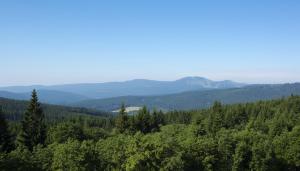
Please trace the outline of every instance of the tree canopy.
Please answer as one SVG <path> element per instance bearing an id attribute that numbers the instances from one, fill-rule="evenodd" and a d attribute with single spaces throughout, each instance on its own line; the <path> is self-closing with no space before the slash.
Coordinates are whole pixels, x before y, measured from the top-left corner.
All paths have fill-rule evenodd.
<path id="1" fill-rule="evenodd" d="M 211 108 L 191 111 L 172 111 L 164 113 L 156 110 L 150 111 L 145 106 L 135 115 L 128 115 L 125 111 L 125 105 L 121 106 L 120 112 L 116 117 L 100 118 L 82 116 L 52 123 L 45 122 L 45 129 L 47 137 L 45 141 L 32 141 L 31 148 L 20 146 L 0 151 L 0 170 L 189 170 L 296 170 L 300 170 L 300 96 L 291 96 L 291 97 L 274 100 L 240 104 L 226 105 L 216 102 Z M 8 127 L 3 135 L 15 135 L 12 139 L 16 139 L 16 132 L 22 132 L 24 121 L 31 121 L 34 115 L 41 114 L 37 99 L 33 93 L 32 103 L 28 108 L 26 114 L 30 120 L 25 117 L 19 129 L 17 123 L 8 121 Z M 39 138 L 31 138 L 28 140 L 36 140 Z M 6 122 L 2 117 L 1 123 Z"/>

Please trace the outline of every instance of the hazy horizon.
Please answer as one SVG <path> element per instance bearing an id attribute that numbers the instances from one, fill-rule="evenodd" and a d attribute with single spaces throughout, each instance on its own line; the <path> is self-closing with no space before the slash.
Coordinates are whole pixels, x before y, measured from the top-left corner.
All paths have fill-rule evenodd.
<path id="1" fill-rule="evenodd" d="M 164 79 L 155 79 L 141 78 L 137 78 L 121 80 L 104 81 L 88 82 L 72 82 L 68 83 L 46 84 L 38 84 L 40 83 L 34 84 L 24 84 L 0 85 L 0 88 L 6 87 L 31 86 L 49 86 L 64 85 L 83 84 L 91 84 L 104 83 L 123 82 L 137 80 L 141 80 L 160 81 L 174 81 L 179 80 L 183 78 L 192 77 L 200 77 L 213 81 L 231 81 L 239 83 L 252 84 L 275 84 L 294 83 L 299 83 L 299 81 L 294 81 L 288 82 L 290 81 L 274 82 L 266 82 L 268 81 L 262 82 L 247 82 L 239 81 L 228 79 L 212 79 L 207 77 L 201 76 L 187 76 L 183 77 L 180 77 L 176 79 L 168 79 L 162 80 Z"/>
<path id="2" fill-rule="evenodd" d="M 242 3 L 236 0 L 212 2 L 208 1 L 191 1 L 187 2 L 179 1 L 128 1 L 110 2 L 94 1 L 84 2 L 76 1 L 70 2 L 57 0 L 45 2 L 31 0 L 26 2 L 18 1 L 0 1 L 0 57 L 1 61 L 0 72 L 0 86 L 45 85 L 123 81 L 135 79 L 168 80 L 174 80 L 188 76 L 199 76 L 214 80 L 231 80 L 246 83 L 287 83 L 300 82 L 300 48 L 300 1 L 246 1 Z"/>

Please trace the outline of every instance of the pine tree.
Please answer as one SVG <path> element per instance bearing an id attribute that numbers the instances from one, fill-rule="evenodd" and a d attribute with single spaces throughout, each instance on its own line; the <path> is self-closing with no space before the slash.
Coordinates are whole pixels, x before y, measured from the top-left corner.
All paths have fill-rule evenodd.
<path id="1" fill-rule="evenodd" d="M 0 106 L 0 152 L 7 152 L 11 150 L 13 145 L 12 146 L 11 136 L 9 132 L 7 123 L 2 112 L 2 108 Z"/>
<path id="2" fill-rule="evenodd" d="M 212 132 L 210 133 L 215 134 L 222 126 L 223 128 L 223 121 L 224 117 L 223 119 L 222 105 L 221 103 L 216 101 L 211 108 L 211 110 L 209 114 L 208 121 L 208 128 L 209 132 Z"/>
<path id="3" fill-rule="evenodd" d="M 151 118 L 152 119 L 151 126 L 152 131 L 156 131 L 159 130 L 159 127 L 164 124 L 164 117 L 162 111 L 156 112 L 158 111 L 154 110 Z"/>
<path id="4" fill-rule="evenodd" d="M 137 130 L 141 131 L 143 133 L 147 133 L 151 131 L 151 116 L 149 111 L 148 111 L 146 106 L 145 106 L 140 110 L 139 111 L 139 112 L 137 116 L 135 121 L 136 123 Z"/>
<path id="5" fill-rule="evenodd" d="M 33 90 L 31 98 L 30 103 L 24 116 L 22 123 L 22 131 L 18 140 L 21 144 L 25 146 L 30 150 L 32 150 L 34 146 L 38 144 L 42 144 L 42 146 L 45 142 L 46 136 L 46 129 L 44 121 L 44 116 L 41 106 L 40 108 L 40 104 L 38 101 L 36 90 Z"/>
<path id="6" fill-rule="evenodd" d="M 129 132 L 131 133 L 135 133 L 137 131 L 136 118 L 134 115 L 130 117 L 129 118 Z"/>
<path id="7" fill-rule="evenodd" d="M 130 126 L 129 124 L 129 120 L 128 116 L 126 112 L 125 104 L 123 103 L 121 106 L 121 108 L 119 113 L 116 119 L 116 128 L 122 133 L 126 131 L 129 127 Z"/>

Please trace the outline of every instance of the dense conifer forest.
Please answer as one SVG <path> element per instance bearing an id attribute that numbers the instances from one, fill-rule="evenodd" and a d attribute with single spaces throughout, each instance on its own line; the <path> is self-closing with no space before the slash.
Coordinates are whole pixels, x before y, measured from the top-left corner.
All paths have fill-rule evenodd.
<path id="1" fill-rule="evenodd" d="M 84 108 L 76 107 L 70 107 L 58 105 L 54 105 L 46 104 L 42 103 L 41 106 L 43 108 L 43 112 L 45 116 L 45 120 L 48 122 L 61 120 L 65 118 L 71 118 L 81 116 L 99 116 L 106 117 L 110 115 L 110 113 L 97 110 Z M 8 120 L 13 121 L 18 121 L 22 119 L 22 114 L 23 116 L 24 112 L 29 104 L 29 101 L 21 100 L 15 100 L 11 99 L 3 98 L 0 97 L 0 105 L 5 116 Z"/>
<path id="2" fill-rule="evenodd" d="M 6 107 L 0 111 L 0 170 L 119 170 L 238 170 L 300 170 L 300 96 L 292 96 L 275 100 L 229 105 L 224 105 L 216 101 L 213 106 L 207 109 L 188 111 L 172 111 L 165 113 L 155 110 L 150 110 L 145 106 L 136 115 L 127 115 L 125 108 L 126 104 L 122 104 L 119 114 L 115 117 L 79 115 L 57 119 L 45 119 L 45 112 L 47 108 L 39 103 L 37 94 L 34 90 L 30 103 L 26 103 L 27 109 L 23 112 L 22 117 L 12 118 Z M 57 110 L 52 112 L 59 116 L 62 114 Z"/>

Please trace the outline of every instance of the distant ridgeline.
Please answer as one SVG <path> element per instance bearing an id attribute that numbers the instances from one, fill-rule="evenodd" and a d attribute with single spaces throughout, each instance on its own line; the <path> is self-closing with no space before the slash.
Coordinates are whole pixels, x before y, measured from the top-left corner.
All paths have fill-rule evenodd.
<path id="1" fill-rule="evenodd" d="M 91 84 L 78 84 L 47 86 L 28 86 L 6 87 L 0 87 L 0 97 L 19 100 L 29 100 L 30 96 L 30 91 L 35 87 L 38 93 L 40 102 L 47 104 L 53 104 L 58 105 L 80 107 L 104 111 L 110 112 L 114 112 L 119 109 L 121 104 L 125 103 L 128 110 L 134 112 L 145 105 L 151 110 L 154 109 L 165 111 L 178 110 L 187 110 L 203 108 L 209 108 L 215 101 L 219 101 L 224 104 L 230 104 L 250 102 L 254 102 L 260 100 L 269 100 L 289 96 L 292 94 L 296 95 L 300 95 L 300 83 L 286 84 L 280 84 L 250 85 L 228 81 L 214 81 L 199 77 L 189 77 L 174 81 L 133 80 L 122 82 L 101 83 Z"/>
<path id="2" fill-rule="evenodd" d="M 145 105 L 150 109 L 156 108 L 156 109 L 165 111 L 176 110 L 187 110 L 203 108 L 207 108 L 211 106 L 215 101 L 219 101 L 224 104 L 232 104 L 239 103 L 254 102 L 260 100 L 267 100 L 276 99 L 289 96 L 293 94 L 296 95 L 300 95 L 300 83 L 295 83 L 293 84 L 263 85 L 252 85 L 240 88 L 234 88 L 213 90 L 199 91 L 189 91 L 181 93 L 176 94 L 153 96 L 125 96 L 105 99 L 87 100 L 71 104 L 74 105 L 72 106 L 91 108 L 108 111 L 113 111 L 119 108 L 121 103 L 125 103 L 127 107 L 141 107 Z"/>
<path id="3" fill-rule="evenodd" d="M 241 87 L 247 84 L 239 83 L 227 80 L 223 81 L 214 81 L 201 77 L 186 77 L 181 79 L 173 81 L 158 81 L 152 80 L 138 79 L 121 82 L 115 82 L 79 84 L 58 85 L 50 86 L 20 86 L 4 87 L 0 87 L 0 97 L 13 98 L 11 99 L 25 100 L 30 98 L 30 92 L 34 89 L 36 89 L 39 95 L 39 99 L 43 102 L 53 104 L 67 104 L 89 99 L 99 99 L 115 97 L 133 95 L 131 96 L 152 95 L 163 95 L 195 90 L 199 90 L 220 89 Z"/>
<path id="4" fill-rule="evenodd" d="M 85 115 L 92 116 L 107 116 L 118 113 L 119 110 L 122 103 L 125 103 L 127 112 L 130 113 L 136 113 L 141 107 L 146 106 L 151 110 L 155 109 L 164 111 L 201 109 L 210 107 L 215 101 L 219 101 L 223 104 L 230 104 L 252 102 L 260 100 L 278 99 L 282 97 L 290 96 L 291 94 L 300 95 L 300 86 L 299 82 L 294 84 L 270 85 L 253 85 L 240 88 L 235 88 L 215 90 L 199 91 L 192 91 L 176 94 L 157 96 L 126 96 L 106 99 L 90 100 L 81 101 L 71 105 L 72 107 L 62 106 L 56 105 L 42 104 L 47 121 L 48 120 L 62 119 L 62 118 Z M 0 105 L 2 107 L 6 117 L 10 120 L 20 120 L 20 119 L 28 105 L 28 101 L 18 100 L 14 100 L 0 97 Z"/>

